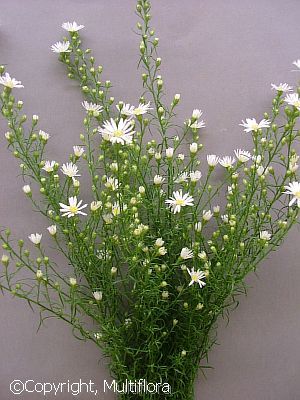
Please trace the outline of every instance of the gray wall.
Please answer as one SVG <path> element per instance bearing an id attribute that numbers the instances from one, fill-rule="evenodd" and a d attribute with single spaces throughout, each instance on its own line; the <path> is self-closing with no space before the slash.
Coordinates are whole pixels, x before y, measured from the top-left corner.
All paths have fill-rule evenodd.
<path id="1" fill-rule="evenodd" d="M 185 119 L 194 107 L 204 109 L 207 128 L 202 133 L 207 152 L 228 153 L 235 147 L 248 147 L 249 141 L 238 125 L 242 118 L 254 116 L 260 118 L 263 112 L 270 109 L 271 99 L 270 83 L 288 82 L 294 84 L 300 75 L 292 71 L 292 61 L 300 57 L 299 48 L 300 28 L 299 24 L 300 0 L 226 0 L 188 0 L 153 0 L 153 23 L 161 40 L 160 53 L 163 59 L 163 75 L 170 95 L 181 92 L 182 98 L 180 117 Z M 78 139 L 82 121 L 81 94 L 74 83 L 67 80 L 63 68 L 48 48 L 62 36 L 61 22 L 74 19 L 87 26 L 82 35 L 88 46 L 94 49 L 96 58 L 105 68 L 104 77 L 113 81 L 115 98 L 134 103 L 142 90 L 136 69 L 138 41 L 132 30 L 136 22 L 134 0 L 2 0 L 0 22 L 0 63 L 6 63 L 11 74 L 22 81 L 25 87 L 17 93 L 24 101 L 27 114 L 39 114 L 42 127 L 52 135 L 48 147 L 49 157 L 63 162 Z M 295 228 L 280 250 L 262 263 L 258 278 L 250 276 L 247 283 L 252 287 L 247 298 L 242 298 L 239 309 L 233 313 L 228 328 L 221 320 L 219 330 L 219 344 L 211 353 L 210 362 L 215 368 L 207 372 L 207 381 L 200 375 L 197 384 L 197 398 L 204 400 L 295 400 L 299 398 L 300 386 L 299 374 L 300 356 L 300 305 L 299 232 Z M 17 398 L 9 393 L 9 383 L 16 378 L 50 382 L 87 380 L 91 379 L 102 387 L 103 379 L 109 377 L 105 364 L 93 345 L 79 342 L 72 338 L 69 327 L 53 319 L 37 335 L 38 314 L 33 314 L 25 303 L 6 295 L 0 299 L 1 328 L 0 343 L 1 356 L 0 369 L 0 399 Z M 0 153 L 0 224 L 11 227 L 18 237 L 26 237 L 30 233 L 44 230 L 45 222 L 31 207 L 21 191 L 22 179 L 17 177 L 17 163 L 6 150 L 6 142 L 3 135 L 6 130 L 5 122 L 1 121 Z M 18 397 L 35 400 L 44 397 L 35 393 Z M 64 400 L 72 397 L 66 393 L 55 398 Z M 80 399 L 93 399 L 93 395 L 81 395 Z M 113 399 L 112 394 L 100 398 Z"/>

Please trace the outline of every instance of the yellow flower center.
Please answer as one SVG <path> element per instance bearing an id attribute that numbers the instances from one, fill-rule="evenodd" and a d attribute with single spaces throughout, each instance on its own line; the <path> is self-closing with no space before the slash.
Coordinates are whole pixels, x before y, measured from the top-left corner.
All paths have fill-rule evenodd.
<path id="1" fill-rule="evenodd" d="M 123 131 L 118 129 L 118 130 L 115 131 L 114 134 L 115 137 L 121 137 L 125 134 L 124 133 Z"/>
<path id="2" fill-rule="evenodd" d="M 191 275 L 192 282 L 193 281 L 195 282 L 198 281 L 198 275 L 195 273 Z"/>
<path id="3" fill-rule="evenodd" d="M 294 196 L 298 199 L 300 199 L 300 191 L 296 191 L 298 192 L 295 192 Z"/>
<path id="4" fill-rule="evenodd" d="M 136 115 L 140 115 L 142 110 L 140 110 L 142 109 L 138 107 L 132 112 Z"/>
<path id="5" fill-rule="evenodd" d="M 180 205 L 183 206 L 184 204 L 184 200 L 182 199 L 177 199 L 176 201 L 176 205 Z"/>
<path id="6" fill-rule="evenodd" d="M 259 125 L 257 123 L 253 123 L 252 128 L 253 131 L 257 131 L 259 129 Z"/>
<path id="7" fill-rule="evenodd" d="M 296 101 L 295 101 L 293 105 L 298 108 L 300 107 L 300 100 Z"/>
<path id="8" fill-rule="evenodd" d="M 76 206 L 70 206 L 69 208 L 70 212 L 76 214 L 78 211 L 78 207 Z"/>

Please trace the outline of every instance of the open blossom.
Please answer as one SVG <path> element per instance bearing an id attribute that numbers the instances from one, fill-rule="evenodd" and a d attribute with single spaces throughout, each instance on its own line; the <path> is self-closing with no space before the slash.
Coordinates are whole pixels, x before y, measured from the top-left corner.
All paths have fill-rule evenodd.
<path id="1" fill-rule="evenodd" d="M 72 286 L 76 286 L 77 285 L 77 281 L 76 278 L 70 277 L 69 280 L 70 285 Z"/>
<path id="2" fill-rule="evenodd" d="M 59 41 L 55 43 L 55 44 L 51 46 L 51 50 L 56 53 L 64 53 L 72 51 L 69 49 L 70 43 L 69 41 L 61 42 Z"/>
<path id="3" fill-rule="evenodd" d="M 287 94 L 284 100 L 286 102 L 290 105 L 294 106 L 295 107 L 299 110 L 300 110 L 300 101 L 299 94 L 297 93 L 293 93 L 291 94 Z"/>
<path id="4" fill-rule="evenodd" d="M 93 296 L 96 301 L 101 301 L 103 296 L 101 291 L 95 291 L 94 293 L 93 291 Z"/>
<path id="5" fill-rule="evenodd" d="M 135 132 L 133 130 L 133 126 L 131 120 L 124 120 L 121 118 L 118 124 L 111 117 L 111 121 L 105 121 L 102 128 L 98 128 L 99 132 L 105 140 L 109 141 L 114 144 L 119 143 L 123 145 L 132 143 L 132 136 Z"/>
<path id="6" fill-rule="evenodd" d="M 129 116 L 137 116 L 145 114 L 150 110 L 152 110 L 152 108 L 150 106 L 150 102 L 146 103 L 148 104 L 139 103 L 138 107 L 131 106 L 130 104 L 124 104 L 121 109 L 120 105 L 116 105 L 117 109 L 121 112 L 122 115 Z"/>
<path id="7" fill-rule="evenodd" d="M 234 157 L 228 156 L 226 156 L 220 159 L 219 160 L 219 164 L 226 168 L 232 167 L 232 166 L 235 162 L 236 161 Z"/>
<path id="8" fill-rule="evenodd" d="M 75 156 L 77 157 L 81 157 L 84 152 L 84 148 L 80 146 L 73 146 L 73 151 Z"/>
<path id="9" fill-rule="evenodd" d="M 194 183 L 200 180 L 202 176 L 202 175 L 201 171 L 195 170 L 197 171 L 191 171 L 189 176 L 190 176 L 191 183 L 192 182 Z"/>
<path id="10" fill-rule="evenodd" d="M 286 92 L 292 91 L 293 88 L 286 83 L 280 83 L 279 85 L 271 84 L 272 89 L 277 90 L 275 91 Z"/>
<path id="11" fill-rule="evenodd" d="M 78 167 L 74 164 L 71 162 L 69 163 L 63 164 L 61 170 L 63 173 L 64 174 L 71 178 L 77 177 L 81 175 L 78 174 Z"/>
<path id="12" fill-rule="evenodd" d="M 219 157 L 215 155 L 211 154 L 212 155 L 207 155 L 207 162 L 210 167 L 215 167 L 219 162 Z"/>
<path id="13" fill-rule="evenodd" d="M 165 242 L 164 241 L 162 238 L 158 238 L 157 240 L 156 238 L 155 245 L 157 247 L 162 247 L 163 246 Z"/>
<path id="14" fill-rule="evenodd" d="M 184 172 L 182 173 L 176 178 L 174 182 L 177 183 L 182 183 L 187 182 L 188 178 L 189 177 L 187 172 Z"/>
<path id="15" fill-rule="evenodd" d="M 14 88 L 21 88 L 25 87 L 21 84 L 21 81 L 17 81 L 15 78 L 11 78 L 9 74 L 9 73 L 6 72 L 4 75 L 0 76 L 0 84 L 6 87 L 11 89 Z"/>
<path id="16" fill-rule="evenodd" d="M 40 129 L 39 134 L 40 138 L 46 142 L 50 137 L 51 136 L 47 133 L 41 130 Z"/>
<path id="17" fill-rule="evenodd" d="M 208 221 L 212 218 L 213 214 L 211 211 L 212 210 L 205 211 L 207 210 L 203 210 L 203 216 L 202 216 L 204 221 Z"/>
<path id="18" fill-rule="evenodd" d="M 190 249 L 186 247 L 185 247 L 183 248 L 182 249 L 180 255 L 181 258 L 185 260 L 193 258 L 193 251 Z"/>
<path id="19" fill-rule="evenodd" d="M 299 59 L 295 61 L 294 60 L 293 65 L 295 65 L 299 70 L 300 68 L 300 59 Z"/>
<path id="20" fill-rule="evenodd" d="M 266 241 L 270 241 L 272 236 L 267 230 L 263 230 L 265 231 L 260 231 L 260 236 L 259 234 L 260 239 Z"/>
<path id="21" fill-rule="evenodd" d="M 246 122 L 244 121 L 243 120 L 241 124 L 238 125 L 245 127 L 244 131 L 248 133 L 252 131 L 255 132 L 256 132 L 260 129 L 265 128 L 269 128 L 271 123 L 269 120 L 265 119 L 263 119 L 258 123 L 255 118 L 246 118 Z"/>
<path id="22" fill-rule="evenodd" d="M 190 118 L 187 123 L 188 124 L 186 125 L 192 129 L 200 129 L 204 127 L 205 127 L 205 122 L 203 120 L 199 121 L 198 120 L 192 121 Z"/>
<path id="23" fill-rule="evenodd" d="M 79 25 L 74 21 L 72 22 L 66 22 L 62 24 L 62 28 L 68 31 L 69 32 L 76 32 L 84 28 L 84 25 Z"/>
<path id="24" fill-rule="evenodd" d="M 163 246 L 161 247 L 159 247 L 158 250 L 158 254 L 163 256 L 163 255 L 167 254 L 167 249 Z"/>
<path id="25" fill-rule="evenodd" d="M 110 177 L 106 180 L 105 186 L 113 191 L 117 190 L 119 187 L 119 183 L 118 179 Z"/>
<path id="26" fill-rule="evenodd" d="M 93 201 L 92 203 L 91 201 L 90 207 L 91 211 L 97 211 L 100 207 L 101 209 L 102 203 L 101 201 L 100 201 Z"/>
<path id="27" fill-rule="evenodd" d="M 242 150 L 240 149 L 236 149 L 238 150 L 234 150 L 234 152 L 239 162 L 244 163 L 251 159 L 251 153 L 248 151 Z"/>
<path id="28" fill-rule="evenodd" d="M 50 235 L 55 236 L 57 231 L 57 229 L 56 225 L 52 225 L 48 227 L 47 228 L 47 229 Z"/>
<path id="29" fill-rule="evenodd" d="M 84 215 L 88 215 L 80 210 L 85 209 L 83 208 L 87 207 L 87 204 L 83 205 L 80 204 L 82 204 L 82 200 L 81 199 L 78 203 L 76 195 L 73 197 L 69 197 L 69 203 L 70 204 L 66 205 L 62 203 L 59 203 L 60 207 L 61 207 L 60 212 L 61 212 L 63 216 L 67 216 L 68 218 L 73 217 L 78 214 Z"/>
<path id="30" fill-rule="evenodd" d="M 28 236 L 28 237 L 33 244 L 38 245 L 40 244 L 42 238 L 42 234 L 36 233 L 37 234 L 32 234 Z"/>
<path id="31" fill-rule="evenodd" d="M 45 165 L 41 168 L 44 170 L 49 173 L 52 172 L 53 172 L 56 162 L 52 160 L 53 161 L 47 161 L 49 160 L 45 161 Z"/>
<path id="32" fill-rule="evenodd" d="M 154 177 L 154 181 L 153 179 L 155 185 L 161 185 L 165 179 L 164 177 L 163 179 L 163 177 L 159 175 L 155 175 Z"/>
<path id="33" fill-rule="evenodd" d="M 201 117 L 203 113 L 202 110 L 196 109 L 194 109 L 192 113 L 192 118 L 196 120 L 200 119 L 200 117 Z"/>
<path id="34" fill-rule="evenodd" d="M 294 181 L 292 182 L 290 182 L 289 185 L 284 186 L 284 188 L 287 190 L 283 193 L 290 195 L 294 196 L 293 197 L 290 201 L 288 206 L 292 206 L 296 201 L 298 207 L 300 208 L 300 182 Z"/>
<path id="35" fill-rule="evenodd" d="M 98 113 L 102 112 L 103 108 L 102 106 L 97 104 L 85 101 L 81 103 L 83 104 L 82 105 L 85 109 L 87 111 L 100 112 Z"/>
<path id="36" fill-rule="evenodd" d="M 205 286 L 207 284 L 202 280 L 206 277 L 204 272 L 200 270 L 195 271 L 193 267 L 190 271 L 187 267 L 187 270 L 190 276 L 191 280 L 189 284 L 189 286 L 193 285 L 194 283 L 198 283 L 200 287 L 201 288 Z"/>
<path id="37" fill-rule="evenodd" d="M 290 157 L 289 162 L 289 170 L 293 172 L 295 172 L 299 167 L 298 163 L 297 163 L 299 159 L 299 156 L 296 154 L 294 154 Z"/>
<path id="38" fill-rule="evenodd" d="M 182 190 L 178 191 L 173 192 L 173 196 L 169 199 L 165 201 L 169 206 L 174 214 L 175 214 L 180 212 L 182 207 L 188 206 L 192 206 L 194 205 L 194 201 L 193 197 L 188 194 L 190 193 L 187 193 L 183 194 Z"/>

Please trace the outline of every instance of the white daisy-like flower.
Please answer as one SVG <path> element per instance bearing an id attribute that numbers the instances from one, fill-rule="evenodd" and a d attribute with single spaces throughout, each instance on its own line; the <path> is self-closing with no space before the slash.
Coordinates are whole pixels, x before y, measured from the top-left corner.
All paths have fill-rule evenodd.
<path id="1" fill-rule="evenodd" d="M 83 103 L 82 101 L 82 105 L 86 111 L 88 111 L 99 112 L 99 113 L 103 111 L 103 107 L 100 105 L 90 102 L 84 101 Z"/>
<path id="2" fill-rule="evenodd" d="M 271 123 L 269 120 L 265 119 L 263 119 L 258 123 L 255 118 L 246 118 L 246 122 L 243 120 L 241 124 L 238 125 L 245 127 L 244 131 L 248 133 L 252 131 L 255 132 L 256 132 L 260 129 L 265 128 L 269 128 Z"/>
<path id="3" fill-rule="evenodd" d="M 82 200 L 81 199 L 78 203 L 76 195 L 73 197 L 69 197 L 69 203 L 70 204 L 66 205 L 62 203 L 59 203 L 60 207 L 61 207 L 60 212 L 61 212 L 63 216 L 67 216 L 68 218 L 73 217 L 78 214 L 84 215 L 88 215 L 80 210 L 85 209 L 83 208 L 87 207 L 87 204 L 81 205 L 82 204 Z"/>
<path id="4" fill-rule="evenodd" d="M 297 163 L 299 159 L 299 156 L 296 154 L 295 154 L 291 156 L 289 160 L 289 169 L 291 172 L 295 172 L 299 167 L 298 163 Z"/>
<path id="5" fill-rule="evenodd" d="M 156 238 L 155 245 L 157 247 L 162 247 L 164 244 L 165 243 L 163 239 L 161 237 L 157 239 Z"/>
<path id="6" fill-rule="evenodd" d="M 29 239 L 33 244 L 38 245 L 40 244 L 42 238 L 42 234 L 36 233 L 34 234 L 32 234 L 28 236 Z"/>
<path id="7" fill-rule="evenodd" d="M 223 166 L 225 168 L 227 168 L 232 167 L 235 162 L 236 161 L 234 157 L 228 156 L 224 156 L 223 158 L 219 159 L 219 164 Z"/>
<path id="8" fill-rule="evenodd" d="M 108 177 L 106 181 L 105 186 L 113 191 L 117 190 L 119 187 L 119 183 L 118 179 L 112 177 Z"/>
<path id="9" fill-rule="evenodd" d="M 195 271 L 193 267 L 190 271 L 187 267 L 187 270 L 190 276 L 191 280 L 189 284 L 189 286 L 193 285 L 194 283 L 198 283 L 200 287 L 201 288 L 205 286 L 206 284 L 207 283 L 203 280 L 206 277 L 204 272 L 200 270 Z"/>
<path id="10" fill-rule="evenodd" d="M 193 197 L 188 194 L 190 193 L 187 193 L 183 194 L 182 190 L 178 190 L 180 191 L 175 191 L 173 192 L 173 196 L 169 199 L 166 200 L 165 203 L 168 204 L 174 214 L 178 213 L 180 212 L 182 207 L 188 206 L 192 206 L 194 205 L 194 201 Z"/>
<path id="11" fill-rule="evenodd" d="M 202 110 L 196 109 L 194 109 L 192 113 L 192 118 L 196 120 L 200 119 L 200 118 L 203 114 Z"/>
<path id="12" fill-rule="evenodd" d="M 198 121 L 199 120 L 194 121 L 193 122 L 190 118 L 187 123 L 188 127 L 190 127 L 192 129 L 200 129 L 206 126 L 204 120 Z"/>
<path id="13" fill-rule="evenodd" d="M 93 291 L 93 296 L 96 301 L 101 301 L 103 296 L 102 292 L 100 291 L 95 291 L 94 293 Z"/>
<path id="14" fill-rule="evenodd" d="M 293 93 L 291 94 L 287 94 L 284 100 L 286 102 L 290 105 L 294 106 L 295 107 L 299 110 L 300 110 L 300 101 L 299 94 L 297 93 Z"/>
<path id="15" fill-rule="evenodd" d="M 165 179 L 164 177 L 163 179 L 163 177 L 159 175 L 155 175 L 153 181 L 155 185 L 161 185 Z"/>
<path id="16" fill-rule="evenodd" d="M 80 146 L 73 146 L 73 151 L 75 156 L 77 157 L 81 157 L 84 152 L 84 148 Z"/>
<path id="17" fill-rule="evenodd" d="M 53 172 L 56 162 L 52 160 L 52 161 L 47 160 L 46 162 L 45 160 L 45 165 L 41 168 L 44 170 L 49 173 L 52 172 Z"/>
<path id="18" fill-rule="evenodd" d="M 202 217 L 204 221 L 208 221 L 212 218 L 213 214 L 211 211 L 212 210 L 205 211 L 207 210 L 203 210 L 203 215 Z"/>
<path id="19" fill-rule="evenodd" d="M 196 182 L 200 180 L 202 176 L 202 175 L 201 171 L 197 170 L 195 171 L 191 171 L 189 175 L 190 177 L 191 182 L 195 183 Z"/>
<path id="20" fill-rule="evenodd" d="M 71 178 L 78 177 L 81 175 L 77 173 L 79 172 L 79 171 L 77 166 L 71 162 L 69 163 L 63 164 L 61 170 L 63 173 L 64 174 Z"/>
<path id="21" fill-rule="evenodd" d="M 116 216 L 120 214 L 121 212 L 121 207 L 120 203 L 116 202 L 112 205 L 112 212 L 113 216 Z M 127 205 L 125 204 L 123 204 L 123 210 L 124 212 L 127 208 Z"/>
<path id="22" fill-rule="evenodd" d="M 215 167 L 219 162 L 219 157 L 213 154 L 209 155 L 207 155 L 207 162 L 210 167 Z"/>
<path id="23" fill-rule="evenodd" d="M 74 21 L 72 22 L 66 22 L 62 24 L 62 28 L 68 31 L 69 32 L 76 32 L 84 28 L 84 25 L 79 25 Z"/>
<path id="24" fill-rule="evenodd" d="M 229 221 L 229 219 L 228 214 L 225 214 L 221 216 L 221 218 L 224 223 L 228 223 Z"/>
<path id="25" fill-rule="evenodd" d="M 131 106 L 130 104 L 124 104 L 121 109 L 120 105 L 116 105 L 117 109 L 121 112 L 122 115 L 129 116 L 137 116 L 145 114 L 150 110 L 152 110 L 152 108 L 150 106 L 150 102 L 146 103 L 148 104 L 139 103 L 138 107 Z"/>
<path id="26" fill-rule="evenodd" d="M 298 207 L 300 208 L 300 182 L 294 181 L 292 182 L 290 182 L 289 185 L 284 186 L 284 188 L 287 190 L 283 193 L 290 195 L 294 196 L 293 197 L 290 201 L 288 206 L 292 206 L 296 201 Z"/>
<path id="27" fill-rule="evenodd" d="M 50 137 L 51 136 L 47 133 L 41 130 L 40 129 L 39 134 L 40 138 L 46 142 Z"/>
<path id="28" fill-rule="evenodd" d="M 259 236 L 261 240 L 266 241 L 270 241 L 272 236 L 267 230 L 263 230 L 265 231 L 260 231 L 260 232 Z"/>
<path id="29" fill-rule="evenodd" d="M 294 60 L 293 65 L 295 65 L 299 70 L 300 68 L 300 59 L 299 59 L 295 61 Z"/>
<path id="30" fill-rule="evenodd" d="M 161 247 L 159 247 L 158 252 L 158 254 L 162 256 L 166 254 L 167 254 L 167 249 L 163 246 Z"/>
<path id="31" fill-rule="evenodd" d="M 273 89 L 277 91 L 284 92 L 289 92 L 293 90 L 293 87 L 288 85 L 287 83 L 280 83 L 279 85 L 273 84 L 271 84 L 272 89 Z"/>
<path id="32" fill-rule="evenodd" d="M 91 201 L 90 207 L 91 211 L 97 211 L 100 207 L 101 209 L 102 203 L 101 201 L 100 201 L 93 201 L 92 203 Z"/>
<path id="33" fill-rule="evenodd" d="M 11 89 L 16 88 L 21 88 L 25 87 L 20 83 L 22 82 L 15 79 L 16 78 L 11 78 L 9 74 L 9 73 L 6 72 L 4 75 L 0 76 L 0 84 L 6 87 Z"/>
<path id="34" fill-rule="evenodd" d="M 186 247 L 185 247 L 183 248 L 182 249 L 180 255 L 181 258 L 185 260 L 193 258 L 194 255 L 192 250 Z"/>
<path id="35" fill-rule="evenodd" d="M 69 49 L 70 43 L 69 41 L 61 42 L 59 41 L 55 43 L 55 44 L 51 46 L 51 50 L 56 53 L 64 53 L 72 51 Z"/>
<path id="36" fill-rule="evenodd" d="M 133 130 L 133 126 L 131 120 L 124 120 L 121 118 L 118 124 L 111 117 L 111 121 L 105 121 L 102 128 L 98 128 L 99 132 L 105 140 L 109 141 L 114 144 L 119 143 L 123 145 L 132 143 L 132 136 L 135 132 Z"/>
<path id="37" fill-rule="evenodd" d="M 57 228 L 56 225 L 52 225 L 48 227 L 47 228 L 47 229 L 49 233 L 51 236 L 55 236 L 57 232 Z"/>
<path id="38" fill-rule="evenodd" d="M 245 150 L 237 149 L 238 150 L 234 150 L 236 157 L 241 163 L 244 163 L 251 159 L 251 154 L 250 152 Z"/>
<path id="39" fill-rule="evenodd" d="M 182 173 L 176 178 L 174 182 L 177 183 L 183 183 L 188 181 L 188 178 L 189 176 L 187 172 L 184 172 Z"/>

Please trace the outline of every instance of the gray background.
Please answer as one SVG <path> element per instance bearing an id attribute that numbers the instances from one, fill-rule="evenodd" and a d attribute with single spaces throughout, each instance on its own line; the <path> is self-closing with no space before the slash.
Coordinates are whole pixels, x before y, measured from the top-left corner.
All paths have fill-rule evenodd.
<path id="1" fill-rule="evenodd" d="M 300 28 L 299 24 L 300 0 L 226 0 L 163 0 L 153 0 L 153 24 L 161 40 L 160 53 L 163 59 L 162 72 L 170 96 L 181 92 L 182 100 L 179 117 L 186 118 L 194 107 L 204 109 L 207 128 L 202 133 L 207 152 L 230 153 L 235 147 L 249 147 L 249 140 L 238 125 L 242 118 L 251 117 L 261 118 L 263 112 L 270 109 L 271 99 L 270 83 L 289 82 L 294 85 L 300 75 L 292 71 L 291 62 L 300 56 L 299 46 Z M 67 20 L 85 24 L 86 28 L 82 33 L 85 41 L 94 51 L 97 62 L 104 65 L 104 78 L 112 80 L 116 99 L 135 103 L 141 92 L 141 86 L 136 69 L 138 41 L 132 30 L 136 22 L 134 0 L 1 0 L 0 33 L 1 63 L 7 63 L 9 72 L 24 84 L 25 88 L 17 92 L 24 101 L 26 113 L 40 115 L 41 127 L 52 135 L 48 148 L 49 158 L 64 161 L 78 139 L 84 114 L 81 105 L 81 94 L 74 83 L 66 79 L 64 70 L 48 48 L 63 35 L 60 24 Z M 229 327 L 221 321 L 219 325 L 219 345 L 211 351 L 210 362 L 215 368 L 207 372 L 207 381 L 200 375 L 197 384 L 197 400 L 296 400 L 300 398 L 300 310 L 299 232 L 295 228 L 280 250 L 262 263 L 258 278 L 250 276 L 247 283 L 252 286 L 247 299 L 242 297 L 240 307 L 232 314 Z M 1 332 L 0 399 L 18 398 L 9 393 L 9 383 L 17 378 L 48 382 L 87 380 L 91 379 L 102 387 L 103 379 L 109 378 L 104 361 L 92 345 L 73 340 L 69 327 L 53 319 L 37 335 L 38 313 L 33 314 L 27 305 L 7 295 L 0 298 Z M 4 136 L 6 125 L 1 121 L 0 155 L 1 185 L 0 225 L 11 226 L 17 237 L 27 237 L 28 233 L 44 231 L 45 243 L 50 244 L 42 217 L 32 211 L 21 190 L 22 180 L 16 178 L 18 162 L 7 152 Z M 40 395 L 32 394 L 18 397 L 33 400 L 44 398 Z M 93 395 L 81 395 L 79 399 L 93 399 Z M 64 394 L 56 398 L 71 399 L 72 395 Z M 102 399 L 113 399 L 112 395 L 102 395 Z"/>

